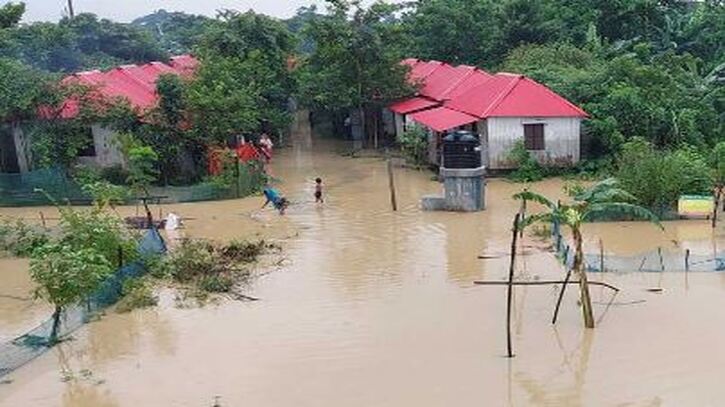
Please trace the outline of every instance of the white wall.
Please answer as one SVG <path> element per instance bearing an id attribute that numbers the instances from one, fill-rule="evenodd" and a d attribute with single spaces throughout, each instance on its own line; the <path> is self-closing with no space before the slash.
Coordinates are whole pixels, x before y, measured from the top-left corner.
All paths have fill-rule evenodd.
<path id="1" fill-rule="evenodd" d="M 545 150 L 531 152 L 543 165 L 560 166 L 572 165 L 580 160 L 580 137 L 581 119 L 568 117 L 556 118 L 520 118 L 496 117 L 487 119 L 488 148 L 489 152 L 488 167 L 492 169 L 507 169 L 512 167 L 508 160 L 508 153 L 517 141 L 524 139 L 524 124 L 544 123 L 544 136 Z"/>

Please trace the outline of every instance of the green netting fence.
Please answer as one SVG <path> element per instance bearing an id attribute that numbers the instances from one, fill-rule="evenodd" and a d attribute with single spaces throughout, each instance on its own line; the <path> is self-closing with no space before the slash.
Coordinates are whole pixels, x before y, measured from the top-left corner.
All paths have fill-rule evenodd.
<path id="1" fill-rule="evenodd" d="M 88 204 L 92 200 L 70 176 L 63 169 L 57 168 L 37 170 L 20 174 L 10 174 L 0 173 L 0 206 L 7 207 L 48 205 L 49 201 L 44 194 L 37 191 L 43 190 L 60 202 L 69 202 L 73 204 Z M 240 165 L 237 174 L 232 174 L 224 179 L 187 186 L 174 186 L 152 187 L 151 195 L 163 197 L 163 202 L 168 203 L 206 201 L 238 198 L 257 193 L 267 180 L 267 175 L 251 166 Z M 128 204 L 136 200 L 129 199 Z"/>
<path id="2" fill-rule="evenodd" d="M 702 272 L 716 272 L 725 271 L 725 252 L 720 251 L 709 254 L 694 254 L 687 250 L 677 250 L 659 248 L 629 256 L 608 254 L 601 252 L 597 254 L 584 253 L 584 266 L 587 271 L 596 272 L 679 272 L 685 271 Z M 565 266 L 569 268 L 573 267 L 574 257 L 574 251 L 562 234 L 560 224 L 556 221 L 551 224 L 553 247 L 558 257 Z"/>
<path id="3" fill-rule="evenodd" d="M 146 272 L 141 260 L 122 266 L 109 278 L 102 285 L 97 291 L 84 302 L 65 309 L 61 315 L 60 323 L 57 329 L 58 338 L 65 337 L 82 326 L 100 311 L 113 304 L 122 296 L 123 285 L 126 280 L 139 277 Z M 0 377 L 8 374 L 31 361 L 49 350 L 52 346 L 50 339 L 55 319 L 51 316 L 41 324 L 23 335 L 5 343 L 0 343 Z M 166 248 L 163 240 L 156 229 L 150 229 L 139 243 L 138 250 L 141 258 L 164 253 Z"/>

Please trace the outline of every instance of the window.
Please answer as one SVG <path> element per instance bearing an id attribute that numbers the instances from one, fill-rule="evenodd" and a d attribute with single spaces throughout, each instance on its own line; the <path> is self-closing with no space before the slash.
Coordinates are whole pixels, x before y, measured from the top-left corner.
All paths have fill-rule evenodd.
<path id="1" fill-rule="evenodd" d="M 538 151 L 545 150 L 544 133 L 544 126 L 543 122 L 538 124 L 524 124 L 524 142 L 526 150 L 534 151 Z"/>
<path id="2" fill-rule="evenodd" d="M 83 130 L 83 135 L 85 139 L 83 147 L 78 151 L 78 156 L 83 157 L 96 157 L 96 152 L 93 133 L 91 127 L 87 127 Z"/>

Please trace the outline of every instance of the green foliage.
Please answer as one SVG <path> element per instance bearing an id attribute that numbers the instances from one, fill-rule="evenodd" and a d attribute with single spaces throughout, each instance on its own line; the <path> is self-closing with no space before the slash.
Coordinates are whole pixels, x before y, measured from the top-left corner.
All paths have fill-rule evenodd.
<path id="1" fill-rule="evenodd" d="M 195 131 L 199 138 L 209 143 L 223 143 L 229 136 L 245 132 L 250 132 L 256 129 L 261 119 L 261 115 L 258 106 L 262 91 L 256 81 L 252 80 L 257 70 L 264 70 L 264 55 L 260 52 L 256 51 L 246 59 L 227 57 L 207 57 L 199 70 L 195 79 L 190 85 L 188 89 L 187 99 L 189 104 L 189 115 Z"/>
<path id="2" fill-rule="evenodd" d="M 245 266 L 256 261 L 259 256 L 277 247 L 262 241 L 255 242 L 233 241 L 225 245 L 199 240 L 184 240 L 181 245 L 164 258 L 152 261 L 151 266 L 152 275 L 165 278 L 170 278 L 175 282 L 190 288 L 193 295 L 202 300 L 210 293 L 229 293 L 235 285 L 246 282 L 251 277 L 251 273 Z"/>
<path id="3" fill-rule="evenodd" d="M 101 255 L 110 263 L 114 265 L 118 263 L 119 251 L 122 253 L 124 261 L 129 262 L 137 257 L 136 246 L 136 240 L 116 215 L 97 208 L 89 210 L 81 210 L 70 207 L 59 207 L 60 215 L 60 221 L 59 226 L 60 234 L 56 239 L 60 245 L 69 246 L 74 249 L 92 249 L 97 253 Z"/>
<path id="4" fill-rule="evenodd" d="M 52 94 L 50 90 L 50 76 L 41 72 L 18 61 L 0 57 L 0 93 L 0 121 L 17 120 L 25 119 L 34 114 L 39 104 L 53 101 Z"/>
<path id="5" fill-rule="evenodd" d="M 191 90 L 192 110 L 197 113 L 191 121 L 205 120 L 199 134 L 207 137 L 207 130 L 212 130 L 211 138 L 219 141 L 227 137 L 241 132 L 261 130 L 273 133 L 286 129 L 291 121 L 291 116 L 287 110 L 289 98 L 295 85 L 288 71 L 288 61 L 296 47 L 296 39 L 281 22 L 266 16 L 251 12 L 241 13 L 226 11 L 220 14 L 219 23 L 210 26 L 201 39 L 197 52 L 204 63 Z M 207 119 L 200 113 L 206 110 L 214 116 Z M 227 105 L 227 112 L 222 111 Z"/>
<path id="6" fill-rule="evenodd" d="M 315 49 L 299 71 L 299 95 L 302 103 L 314 109 L 334 111 L 351 108 L 367 107 L 384 104 L 391 100 L 411 94 L 415 90 L 406 81 L 407 68 L 399 64 L 402 55 L 395 45 L 401 35 L 388 22 L 395 19 L 396 8 L 379 2 L 367 9 L 363 8 L 359 2 L 343 1 L 328 1 L 328 15 L 324 18 L 312 19 L 304 31 L 304 37 L 310 39 L 315 45 Z"/>
<path id="7" fill-rule="evenodd" d="M 99 209 L 104 209 L 125 202 L 129 197 L 128 190 L 122 186 L 114 184 L 103 178 L 101 172 L 92 168 L 83 166 L 79 166 L 74 169 L 73 179 L 80 185 L 82 191 L 92 199 L 95 206 Z"/>
<path id="8" fill-rule="evenodd" d="M 140 193 L 149 194 L 149 189 L 151 185 L 156 179 L 158 175 L 158 171 L 155 166 L 158 160 L 158 155 L 151 147 L 139 145 L 129 148 L 127 157 L 128 163 L 128 176 L 127 181 L 130 186 L 135 192 Z"/>
<path id="9" fill-rule="evenodd" d="M 683 148 L 669 152 L 655 150 L 652 144 L 640 138 L 636 138 L 623 145 L 622 152 L 618 159 L 618 169 L 616 176 L 621 182 L 623 188 L 630 192 L 645 206 L 660 214 L 664 214 L 673 208 L 680 195 L 687 194 L 702 194 L 709 195 L 712 183 L 710 170 L 705 159 L 696 151 L 690 148 Z"/>
<path id="10" fill-rule="evenodd" d="M 399 135 L 397 140 L 400 145 L 401 150 L 408 163 L 417 166 L 425 166 L 428 161 L 427 157 L 428 151 L 428 144 L 427 135 L 422 127 L 416 125 L 414 126 L 410 126 L 406 131 Z"/>
<path id="11" fill-rule="evenodd" d="M 6 29 L 11 28 L 17 25 L 20 21 L 24 13 L 26 8 L 25 3 L 21 2 L 17 3 L 13 2 L 9 2 L 0 7 L 0 29 Z"/>
<path id="12" fill-rule="evenodd" d="M 169 12 L 163 9 L 160 9 L 149 15 L 138 18 L 132 21 L 131 25 L 146 29 L 154 38 L 159 44 L 161 48 L 173 55 L 177 55 L 191 52 L 210 25 L 217 22 L 212 19 L 204 16 L 187 14 L 182 12 Z"/>
<path id="13" fill-rule="evenodd" d="M 154 293 L 153 284 L 148 278 L 139 278 L 137 279 L 130 279 L 125 282 L 123 286 L 122 293 L 123 296 L 116 306 L 116 311 L 120 313 L 126 313 L 136 309 L 146 308 L 156 306 L 158 302 L 158 298 Z"/>
<path id="14" fill-rule="evenodd" d="M 713 149 L 711 155 L 711 166 L 713 169 L 713 182 L 716 187 L 721 187 L 725 186 L 725 142 L 718 142 Z"/>
<path id="15" fill-rule="evenodd" d="M 131 62 L 143 62 L 166 59 L 167 55 L 161 50 L 146 30 L 104 19 L 98 19 L 95 15 L 83 13 L 76 16 L 72 19 L 64 18 L 59 23 L 38 22 L 11 27 L 0 33 L 0 56 L 17 59 L 40 69 L 57 72 L 70 72 L 90 68 L 103 68 Z"/>
<path id="16" fill-rule="evenodd" d="M 512 166 L 516 169 L 509 174 L 509 178 L 516 182 L 531 182 L 538 181 L 544 178 L 545 174 L 544 170 L 535 158 L 525 147 L 523 141 L 518 141 L 508 154 L 508 159 Z"/>
<path id="17" fill-rule="evenodd" d="M 59 308 L 65 307 L 83 300 L 95 291 L 105 279 L 109 277 L 113 271 L 113 267 L 106 257 L 91 248 L 79 248 L 73 245 L 65 244 L 47 244 L 35 251 L 30 263 L 30 273 L 32 278 L 38 285 L 36 292 L 37 296 L 46 300 Z"/>
<path id="18" fill-rule="evenodd" d="M 8 219 L 3 219 L 0 223 L 0 252 L 7 252 L 17 257 L 28 257 L 37 249 L 43 246 L 49 242 L 49 236 L 46 230 L 34 225 L 30 225 L 21 219 L 17 219 L 13 222 Z"/>

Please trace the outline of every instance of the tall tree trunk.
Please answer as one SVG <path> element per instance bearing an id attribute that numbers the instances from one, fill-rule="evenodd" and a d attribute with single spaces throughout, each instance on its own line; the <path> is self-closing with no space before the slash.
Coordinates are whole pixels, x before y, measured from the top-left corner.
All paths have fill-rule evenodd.
<path id="1" fill-rule="evenodd" d="M 578 227 L 573 229 L 573 235 L 575 243 L 575 250 L 574 269 L 579 275 L 580 291 L 583 315 L 585 327 L 590 329 L 595 327 L 595 324 L 587 276 L 583 266 L 583 252 L 582 247 L 583 241 L 581 233 Z"/>

